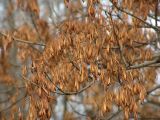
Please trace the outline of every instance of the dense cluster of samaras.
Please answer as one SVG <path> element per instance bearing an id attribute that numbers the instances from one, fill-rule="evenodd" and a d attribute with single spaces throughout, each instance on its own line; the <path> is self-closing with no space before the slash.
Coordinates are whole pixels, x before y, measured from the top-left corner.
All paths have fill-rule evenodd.
<path id="1" fill-rule="evenodd" d="M 37 59 L 33 60 L 31 71 L 32 71 L 31 83 L 28 86 L 28 90 L 31 95 L 33 100 L 33 105 L 38 111 L 38 116 L 49 117 L 49 108 L 50 100 L 56 97 L 51 93 L 63 94 L 65 95 L 75 93 L 82 89 L 89 83 L 93 81 L 102 85 L 100 86 L 104 88 L 104 95 L 103 100 L 100 107 L 100 112 L 105 113 L 111 109 L 112 104 L 115 104 L 121 107 L 124 111 L 126 119 L 127 117 L 128 119 L 130 111 L 134 113 L 135 118 L 137 118 L 138 104 L 144 100 L 146 93 L 145 85 L 146 81 L 146 77 L 145 72 L 149 70 L 143 71 L 140 69 L 135 69 L 131 67 L 136 64 L 140 64 L 152 59 L 153 54 L 150 48 L 146 48 L 146 43 L 151 41 L 146 41 L 145 32 L 141 29 L 136 27 L 136 25 L 140 25 L 138 21 L 133 20 L 133 24 L 125 23 L 119 20 L 114 19 L 109 15 L 106 21 L 99 23 L 98 19 L 93 15 L 95 11 L 91 9 L 92 5 L 88 5 L 88 12 L 89 16 L 88 20 L 68 20 L 61 23 L 58 27 L 57 33 L 52 40 L 47 41 L 45 48 L 43 52 Z M 117 87 L 113 88 L 109 90 L 108 88 L 117 84 Z M 152 79 L 156 78 L 153 69 Z M 90 0 L 90 4 L 94 4 L 94 2 Z M 124 18 L 126 17 L 124 14 Z M 36 88 L 34 84 L 36 84 Z"/>
<path id="2" fill-rule="evenodd" d="M 70 19 L 60 22 L 53 30 L 54 35 L 49 31 L 52 29 L 44 20 L 40 19 L 38 15 L 34 18 L 36 27 L 34 29 L 27 24 L 21 26 L 15 31 L 8 35 L 3 35 L 2 40 L 4 43 L 0 43 L 0 46 L 4 49 L 0 52 L 5 53 L 6 44 L 8 45 L 16 41 L 18 48 L 18 55 L 23 67 L 22 74 L 21 76 L 25 82 L 27 93 L 26 93 L 29 97 L 30 103 L 28 119 L 35 119 L 38 117 L 41 119 L 49 119 L 51 116 L 52 105 L 56 99 L 56 94 L 65 95 L 75 95 L 86 91 L 86 95 L 98 89 L 98 96 L 91 95 L 93 99 L 89 100 L 86 102 L 84 97 L 84 103 L 94 103 L 93 100 L 99 102 L 99 108 L 94 108 L 99 112 L 103 114 L 107 113 L 112 109 L 112 105 L 116 105 L 124 110 L 125 118 L 127 119 L 132 111 L 137 119 L 138 106 L 144 99 L 146 94 L 146 90 L 153 85 L 156 75 L 156 70 L 154 67 L 150 68 L 144 68 L 143 63 L 153 60 L 155 57 L 151 48 L 153 48 L 152 43 L 154 43 L 154 33 L 141 28 L 146 25 L 151 26 L 145 23 L 148 13 L 154 9 L 154 0 L 123 0 L 119 8 L 118 0 L 110 0 L 114 6 L 113 9 L 108 8 L 104 11 L 103 6 L 99 0 L 86 0 L 88 1 L 85 19 Z M 20 9 L 22 6 L 23 10 L 29 10 L 39 15 L 39 10 L 37 6 L 37 2 L 35 2 L 34 7 L 26 3 L 29 2 L 21 2 L 18 0 Z M 1 54 L 1 67 L 6 67 L 4 63 L 6 60 L 5 54 Z M 128 17 L 133 15 L 124 11 L 123 11 L 124 8 L 132 12 L 135 16 L 130 18 Z M 65 3 L 69 10 L 71 1 L 69 0 L 65 0 Z M 118 14 L 118 10 L 122 11 L 122 16 L 114 15 Z M 29 59 L 31 59 L 31 65 L 25 62 Z M 88 89 L 92 84 L 96 89 Z M 0 71 L 0 75 L 4 75 L 3 71 Z M 31 7 L 23 9 L 27 5 Z M 141 16 L 138 20 L 136 16 Z M 149 40 L 153 37 L 153 41 Z M 138 9 L 142 12 L 137 12 Z M 4 40 L 10 41 L 7 43 Z M 95 8 L 99 7 L 98 10 Z"/>
<path id="3" fill-rule="evenodd" d="M 91 22 L 79 21 L 72 20 L 74 21 L 67 21 L 61 24 L 58 31 L 57 35 L 52 40 L 47 43 L 43 53 L 38 59 L 34 60 L 33 65 L 33 71 L 36 72 L 33 76 L 32 81 L 37 84 L 45 87 L 40 89 L 44 89 L 48 92 L 52 92 L 56 91 L 57 87 L 55 86 L 59 86 L 60 92 L 68 92 L 66 93 L 77 91 L 84 87 L 88 83 L 93 80 L 101 84 L 104 88 L 104 99 L 101 110 L 104 112 L 109 111 L 110 106 L 114 103 L 122 107 L 125 111 L 126 118 L 130 112 L 134 112 L 136 118 L 136 114 L 138 107 L 139 100 L 143 102 L 146 92 L 144 84 L 146 81 L 144 73 L 138 69 L 132 69 L 129 67 L 135 64 L 139 64 L 147 60 L 152 60 L 152 55 L 151 50 L 147 49 L 143 46 L 135 43 L 142 42 L 143 38 L 143 33 L 141 30 L 134 28 L 128 28 L 126 25 L 113 20 L 114 26 L 107 24 L 100 25 L 95 21 Z M 108 91 L 108 87 L 116 85 L 114 84 L 118 84 L 117 88 L 112 88 L 114 89 Z M 37 95 L 42 96 L 42 92 L 36 89 Z M 113 28 L 113 27 L 115 27 L 115 32 Z"/>

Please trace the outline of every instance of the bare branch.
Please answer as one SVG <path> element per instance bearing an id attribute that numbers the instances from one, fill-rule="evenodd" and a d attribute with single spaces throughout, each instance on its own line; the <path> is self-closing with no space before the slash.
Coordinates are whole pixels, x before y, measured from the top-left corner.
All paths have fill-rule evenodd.
<path id="1" fill-rule="evenodd" d="M 155 58 L 154 60 L 150 61 L 146 61 L 143 63 L 130 66 L 129 65 L 127 69 L 129 70 L 132 69 L 136 69 L 140 68 L 149 67 L 149 66 L 154 64 L 158 62 L 159 58 Z"/>
<path id="2" fill-rule="evenodd" d="M 21 98 L 16 101 L 9 106 L 4 109 L 0 110 L 0 114 L 1 113 L 9 109 L 10 109 L 15 105 L 25 98 L 27 97 L 27 93 L 25 93 L 25 95 Z"/>
<path id="3" fill-rule="evenodd" d="M 18 38 L 12 37 L 12 38 L 14 41 L 23 43 L 35 45 L 46 46 L 46 44 L 34 42 L 20 39 Z M 7 37 L 7 34 L 0 32 L 1 35 L 5 37 Z"/>
<path id="4" fill-rule="evenodd" d="M 160 85 L 157 86 L 153 88 L 148 91 L 147 90 L 147 95 L 148 95 L 154 91 L 160 88 Z"/>

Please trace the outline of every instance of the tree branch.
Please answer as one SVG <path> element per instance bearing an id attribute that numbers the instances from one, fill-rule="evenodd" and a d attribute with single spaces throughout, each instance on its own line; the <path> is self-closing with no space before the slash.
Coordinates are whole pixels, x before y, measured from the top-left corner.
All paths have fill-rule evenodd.
<path id="1" fill-rule="evenodd" d="M 34 42 L 20 39 L 19 38 L 11 37 L 14 41 L 23 43 L 35 45 L 46 46 L 46 44 Z M 5 37 L 7 37 L 7 34 L 0 32 L 1 35 Z"/>
<path id="2" fill-rule="evenodd" d="M 160 85 L 159 85 L 155 87 L 154 87 L 148 91 L 147 90 L 147 95 L 148 95 L 154 91 L 160 88 Z"/>
<path id="3" fill-rule="evenodd" d="M 158 57 L 156 58 L 155 59 L 151 61 L 147 61 L 143 63 L 134 65 L 128 67 L 127 70 L 134 69 L 142 68 L 146 67 L 150 67 L 149 66 L 154 64 L 158 62 L 159 58 Z"/>
<path id="4" fill-rule="evenodd" d="M 60 88 L 57 86 L 55 87 L 59 89 L 58 90 L 62 93 L 57 92 L 57 94 L 64 95 L 76 95 L 83 92 L 84 91 L 90 87 L 94 84 L 95 80 L 93 78 L 92 82 L 80 90 L 79 91 L 71 92 L 64 91 Z M 46 74 L 48 79 L 51 81 L 52 81 L 52 80 L 47 73 L 44 74 Z M 55 85 L 55 84 L 54 83 L 54 85 Z"/>

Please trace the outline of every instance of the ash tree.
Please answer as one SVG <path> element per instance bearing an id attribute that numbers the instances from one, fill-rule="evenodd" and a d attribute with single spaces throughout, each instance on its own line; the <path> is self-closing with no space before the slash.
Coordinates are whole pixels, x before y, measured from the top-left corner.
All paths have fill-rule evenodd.
<path id="1" fill-rule="evenodd" d="M 53 119 L 75 120 L 76 119 L 92 119 L 104 120 L 128 119 L 132 118 L 137 119 L 156 119 L 160 118 L 158 109 L 160 109 L 160 84 L 159 77 L 160 55 L 160 0 L 63 0 L 65 1 L 57 0 L 7 0 L 1 2 L 0 6 L 4 10 L 0 12 L 6 14 L 1 18 L 0 43 L 0 119 L 6 119 L 33 120 L 38 119 L 42 120 Z M 60 105 L 58 104 L 60 95 L 64 101 Z M 63 108 L 60 112 L 56 112 L 56 108 Z M 60 113 L 61 117 L 58 117 Z"/>

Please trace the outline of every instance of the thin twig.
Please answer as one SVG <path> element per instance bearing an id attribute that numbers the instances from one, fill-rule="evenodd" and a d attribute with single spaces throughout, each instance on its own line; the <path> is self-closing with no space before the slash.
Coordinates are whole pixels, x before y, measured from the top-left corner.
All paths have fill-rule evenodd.
<path id="1" fill-rule="evenodd" d="M 155 59 L 151 61 L 147 61 L 143 63 L 130 66 L 129 65 L 127 69 L 129 70 L 132 69 L 136 69 L 140 68 L 149 67 L 149 66 L 154 64 L 158 62 L 159 58 L 155 58 Z"/>
<path id="2" fill-rule="evenodd" d="M 156 86 L 148 91 L 147 90 L 147 95 L 148 95 L 154 91 L 160 88 L 160 85 L 159 85 L 157 86 Z"/>
<path id="3" fill-rule="evenodd" d="M 110 116 L 107 120 L 111 120 L 117 116 L 121 111 L 122 113 L 122 110 L 118 110 L 118 111 Z"/>
<path id="4" fill-rule="evenodd" d="M 83 92 L 84 91 L 93 85 L 95 81 L 93 79 L 92 82 L 80 90 L 78 91 L 72 92 L 68 92 L 63 90 L 57 86 L 55 87 L 59 89 L 57 90 L 61 90 L 59 91 L 63 93 L 59 93 L 57 94 L 64 95 L 76 95 Z M 49 76 L 49 74 L 48 76 L 46 72 L 47 77 L 51 82 L 52 80 Z M 54 85 L 55 85 L 55 84 L 54 83 Z"/>
<path id="5" fill-rule="evenodd" d="M 21 98 L 19 99 L 15 102 L 9 106 L 4 109 L 0 110 L 0 114 L 1 113 L 11 108 L 22 100 L 27 97 L 27 93 L 25 93 L 25 95 Z"/>
<path id="6" fill-rule="evenodd" d="M 46 44 L 34 42 L 20 39 L 15 37 L 11 37 L 14 41 L 23 43 L 35 45 L 46 46 Z M 5 37 L 8 37 L 8 35 L 4 33 L 0 32 L 1 35 Z"/>
<path id="7" fill-rule="evenodd" d="M 115 38 L 117 42 L 119 49 L 121 57 L 124 63 L 126 68 L 128 67 L 128 64 L 124 56 L 123 49 L 123 47 L 120 43 L 118 39 L 119 39 L 117 33 L 116 35 L 115 26 L 113 22 L 111 14 L 109 14 L 110 16 L 111 21 L 113 29 L 113 32 L 115 36 Z"/>
<path id="8" fill-rule="evenodd" d="M 155 5 L 155 25 L 157 28 L 158 22 L 157 18 L 158 8 L 158 3 L 159 5 L 158 0 L 156 0 Z"/>

